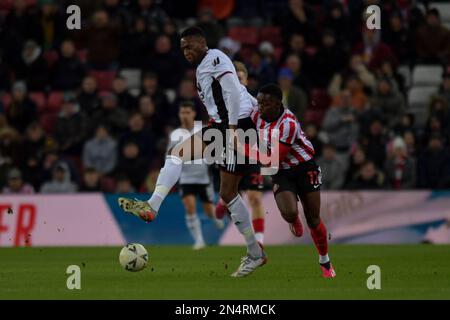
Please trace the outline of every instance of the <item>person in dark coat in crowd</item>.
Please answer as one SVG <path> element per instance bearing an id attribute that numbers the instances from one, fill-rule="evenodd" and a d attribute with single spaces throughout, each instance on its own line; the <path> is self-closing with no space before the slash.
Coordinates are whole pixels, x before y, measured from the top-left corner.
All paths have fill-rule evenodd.
<path id="1" fill-rule="evenodd" d="M 54 65 L 52 69 L 52 88 L 55 90 L 67 91 L 68 90 L 75 90 L 79 88 L 84 77 L 86 72 L 86 68 L 76 55 L 75 46 L 72 40 L 65 40 L 61 45 L 60 52 L 60 56 L 58 60 Z"/>
<path id="2" fill-rule="evenodd" d="M 90 116 L 100 109 L 100 100 L 98 96 L 97 83 L 96 78 L 88 76 L 83 79 L 81 86 L 81 89 L 78 95 L 77 99 L 83 112 Z"/>
<path id="3" fill-rule="evenodd" d="M 24 133 L 26 128 L 36 119 L 37 114 L 37 110 L 36 106 L 29 98 L 27 92 L 27 85 L 21 81 L 14 84 L 12 90 L 12 98 L 11 102 L 7 108 L 6 113 L 6 117 L 10 125 L 17 129 L 20 133 Z"/>
<path id="4" fill-rule="evenodd" d="M 32 91 L 43 91 L 47 86 L 48 81 L 50 77 L 49 69 L 45 60 L 42 55 L 42 48 L 33 40 L 28 40 L 25 44 L 22 53 L 22 58 L 18 64 L 15 68 L 16 74 L 16 78 L 25 81 L 29 90 Z"/>
<path id="5" fill-rule="evenodd" d="M 437 135 L 433 135 L 429 138 L 427 148 L 419 155 L 418 164 L 418 188 L 433 189 L 446 188 L 450 187 L 448 176 L 450 176 L 450 155 L 447 147 L 445 149 L 441 136 Z"/>
<path id="6" fill-rule="evenodd" d="M 137 190 L 139 190 L 143 184 L 147 175 L 147 171 L 149 170 L 149 160 L 142 156 L 138 145 L 134 142 L 129 141 L 125 143 L 122 147 L 118 165 L 116 169 L 117 174 L 122 173 L 126 174 L 130 179 L 134 188 Z"/>

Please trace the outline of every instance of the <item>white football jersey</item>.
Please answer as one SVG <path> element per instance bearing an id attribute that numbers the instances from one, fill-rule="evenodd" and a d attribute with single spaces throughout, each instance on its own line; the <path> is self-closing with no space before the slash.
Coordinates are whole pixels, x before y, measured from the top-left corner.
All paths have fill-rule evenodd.
<path id="1" fill-rule="evenodd" d="M 211 181 L 209 172 L 208 168 L 208 164 L 206 164 L 204 159 L 196 159 L 198 160 L 188 161 L 183 163 L 181 175 L 179 181 L 180 184 L 209 184 Z M 202 129 L 201 125 L 195 127 L 189 131 L 185 129 L 181 128 L 175 129 L 170 135 L 170 140 L 168 148 L 170 148 L 183 141 L 189 138 L 193 134 Z M 200 122 L 196 122 L 197 125 Z"/>
<path id="2" fill-rule="evenodd" d="M 201 100 L 207 109 L 210 119 L 217 123 L 228 122 L 228 102 L 224 99 L 220 82 L 220 78 L 227 74 L 231 74 L 236 82 L 236 87 L 240 88 L 240 100 L 239 119 L 245 118 L 250 116 L 252 109 L 252 102 L 250 96 L 245 87 L 240 84 L 233 64 L 229 57 L 221 51 L 217 49 L 208 49 L 206 55 L 196 69 L 197 87 L 198 94 Z"/>

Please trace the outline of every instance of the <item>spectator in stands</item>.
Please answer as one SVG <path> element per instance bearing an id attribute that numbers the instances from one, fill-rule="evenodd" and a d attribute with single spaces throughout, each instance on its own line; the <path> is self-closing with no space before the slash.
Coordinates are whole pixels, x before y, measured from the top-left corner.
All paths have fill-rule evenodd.
<path id="1" fill-rule="evenodd" d="M 369 160 L 373 161 L 378 168 L 383 168 L 386 158 L 386 147 L 388 140 L 387 133 L 382 121 L 378 119 L 375 119 L 370 123 L 368 132 L 363 136 L 361 138 L 361 145 L 365 151 L 368 159 Z"/>
<path id="2" fill-rule="evenodd" d="M 80 38 L 81 46 L 87 48 L 88 52 L 87 60 L 90 68 L 101 70 L 115 70 L 117 67 L 119 52 L 120 30 L 118 26 L 111 24 L 107 13 L 103 10 L 99 10 L 93 15 L 91 25 L 83 29 L 81 32 Z"/>
<path id="3" fill-rule="evenodd" d="M 178 116 L 176 116 L 178 113 L 178 108 L 181 103 L 185 101 L 189 101 L 193 103 L 195 107 L 196 113 L 197 113 L 196 120 L 203 120 L 208 121 L 209 119 L 208 115 L 203 105 L 198 96 L 195 83 L 192 79 L 186 77 L 181 80 L 179 85 L 176 98 L 172 105 L 170 112 L 171 112 L 171 116 L 177 120 L 172 121 L 172 126 L 175 121 L 178 125 Z"/>
<path id="4" fill-rule="evenodd" d="M 82 80 L 85 75 L 86 71 L 85 67 L 76 55 L 75 45 L 72 40 L 66 40 L 61 44 L 60 53 L 60 57 L 53 67 L 52 72 L 52 88 L 56 90 L 66 91 L 67 90 L 75 90 L 79 88 Z"/>
<path id="5" fill-rule="evenodd" d="M 137 99 L 129 92 L 128 85 L 126 78 L 125 78 L 121 76 L 117 76 L 113 81 L 112 85 L 112 89 L 113 93 L 117 96 L 118 102 L 119 107 L 123 108 L 128 111 L 132 111 L 131 110 L 136 108 L 137 106 Z"/>
<path id="6" fill-rule="evenodd" d="M 351 107 L 351 98 L 349 90 L 344 90 L 339 104 L 330 108 L 327 112 L 323 121 L 323 130 L 328 135 L 329 143 L 335 147 L 338 153 L 344 153 L 348 152 L 352 144 L 357 140 L 358 134 L 358 126 L 355 109 Z"/>
<path id="7" fill-rule="evenodd" d="M 116 171 L 119 174 L 126 174 L 130 179 L 134 188 L 139 191 L 146 177 L 149 166 L 149 160 L 142 156 L 138 145 L 134 142 L 128 142 L 123 145 L 121 151 L 121 155 L 119 158 L 119 162 Z"/>
<path id="8" fill-rule="evenodd" d="M 38 191 L 43 178 L 42 167 L 44 159 L 45 153 L 47 149 L 56 147 L 56 141 L 51 137 L 46 135 L 41 125 L 37 122 L 33 122 L 28 126 L 23 144 L 23 151 L 24 149 L 23 159 L 21 159 L 21 165 L 25 179 L 31 183 L 36 190 Z"/>
<path id="9" fill-rule="evenodd" d="M 133 186 L 130 179 L 129 178 L 126 174 L 119 174 L 117 177 L 116 182 L 117 180 L 116 189 L 116 193 L 123 194 L 130 193 L 134 193 L 137 191 L 136 190 Z"/>
<path id="10" fill-rule="evenodd" d="M 10 127 L 6 126 L 0 130 L 0 186 L 4 185 L 4 181 L 7 173 L 10 168 L 18 165 L 23 157 L 22 153 L 23 149 L 22 148 L 20 136 L 16 130 Z"/>
<path id="11" fill-rule="evenodd" d="M 78 95 L 78 101 L 83 112 L 90 116 L 96 111 L 99 110 L 100 100 L 99 102 L 97 87 L 97 82 L 95 78 L 91 76 L 88 76 L 83 79 L 81 87 L 81 91 Z"/>
<path id="12" fill-rule="evenodd" d="M 155 137 L 160 137 L 164 132 L 164 128 L 167 120 L 163 119 L 163 114 L 157 114 L 156 107 L 151 97 L 147 96 L 142 96 L 139 101 L 139 111 L 142 115 L 144 119 L 145 123 L 145 127 L 148 128 Z"/>
<path id="13" fill-rule="evenodd" d="M 104 0 L 102 7 L 107 13 L 111 22 L 111 24 L 115 25 L 120 26 L 121 30 L 124 30 L 130 27 L 132 23 L 132 18 L 131 13 L 127 10 L 121 5 L 120 0 Z"/>
<path id="14" fill-rule="evenodd" d="M 13 6 L 4 19 L 2 37 L 3 35 L 2 43 L 2 47 L 5 53 L 5 61 L 10 65 L 16 66 L 21 61 L 20 53 L 26 40 L 31 39 L 38 41 L 42 38 L 41 30 L 36 12 L 26 6 L 28 5 L 26 0 L 17 0 L 13 2 Z"/>
<path id="15" fill-rule="evenodd" d="M 136 68 L 140 69 L 144 67 L 147 59 L 148 59 L 148 54 L 153 48 L 157 34 L 148 30 L 145 18 L 139 16 L 133 23 L 132 28 L 127 33 L 123 34 L 121 39 L 120 62 L 122 68 Z"/>
<path id="16" fill-rule="evenodd" d="M 369 69 L 373 71 L 380 67 L 383 61 L 388 60 L 398 62 L 392 51 L 390 47 L 381 41 L 381 31 L 374 29 L 369 29 L 365 27 L 363 30 L 363 40 L 356 45 L 353 50 L 353 54 L 357 54 L 362 56 L 364 62 Z"/>
<path id="17" fill-rule="evenodd" d="M 289 0 L 288 5 L 288 13 L 283 20 L 283 34 L 299 33 L 305 35 L 306 35 L 308 41 L 312 42 L 315 40 L 314 17 L 313 11 L 305 4 L 303 0 Z"/>
<path id="18" fill-rule="evenodd" d="M 167 36 L 170 40 L 173 48 L 177 49 L 178 50 L 180 45 L 179 40 L 179 38 L 177 26 L 174 20 L 170 18 L 169 18 L 164 21 L 164 23 L 162 33 Z"/>
<path id="19" fill-rule="evenodd" d="M 144 75 L 142 82 L 142 87 L 139 96 L 139 98 L 145 95 L 150 96 L 158 110 L 167 110 L 169 107 L 169 105 L 166 94 L 165 94 L 163 89 L 159 86 L 159 82 L 158 77 L 155 73 L 149 72 Z"/>
<path id="20" fill-rule="evenodd" d="M 427 147 L 420 155 L 418 161 L 418 187 L 420 188 L 435 189 L 442 188 L 450 175 L 450 155 L 447 147 L 445 149 L 442 139 L 439 135 L 432 135 L 428 141 Z"/>
<path id="21" fill-rule="evenodd" d="M 359 172 L 355 178 L 347 185 L 348 189 L 357 190 L 372 190 L 381 189 L 385 186 L 384 181 L 384 176 L 382 172 L 378 170 L 374 163 L 371 161 L 366 161 L 362 166 Z"/>
<path id="22" fill-rule="evenodd" d="M 165 35 L 159 35 L 156 40 L 155 45 L 154 52 L 151 53 L 146 62 L 144 69 L 153 71 L 157 74 L 159 82 L 162 88 L 166 89 L 169 88 L 173 88 L 177 86 L 184 72 L 186 65 L 186 63 L 182 57 L 179 50 L 175 50 L 172 46 L 170 38 Z"/>
<path id="23" fill-rule="evenodd" d="M 433 115 L 428 119 L 423 135 L 423 141 L 422 145 L 425 146 L 427 145 L 429 141 L 431 136 L 437 136 L 441 137 L 442 142 L 446 147 L 448 144 L 448 136 L 447 136 L 443 126 L 443 119 L 442 119 L 435 115 Z"/>
<path id="24" fill-rule="evenodd" d="M 276 72 L 275 67 L 270 61 L 266 60 L 261 52 L 254 50 L 251 54 L 248 65 L 248 72 L 257 75 L 261 83 L 269 83 L 274 81 L 276 77 Z"/>
<path id="25" fill-rule="evenodd" d="M 403 136 L 404 132 L 411 131 L 416 137 L 416 130 L 414 127 L 415 116 L 411 113 L 404 113 L 396 127 L 394 127 L 393 131 L 395 134 Z"/>
<path id="26" fill-rule="evenodd" d="M 203 30 L 208 47 L 215 48 L 218 46 L 219 40 L 223 37 L 225 33 L 223 27 L 219 24 L 215 18 L 211 9 L 209 8 L 203 8 L 198 11 L 198 21 L 197 26 Z"/>
<path id="27" fill-rule="evenodd" d="M 34 194 L 34 187 L 29 184 L 23 181 L 21 171 L 17 168 L 13 168 L 9 170 L 8 175 L 8 179 L 7 186 L 6 186 L 2 189 L 3 194 Z"/>
<path id="28" fill-rule="evenodd" d="M 318 165 L 320 166 L 323 177 L 322 182 L 322 187 L 325 189 L 329 189 L 333 190 L 340 189 L 344 184 L 346 164 L 342 163 L 342 158 L 337 158 L 335 149 L 332 145 L 328 144 L 323 147 L 323 154 L 317 161 Z"/>
<path id="29" fill-rule="evenodd" d="M 42 48 L 33 40 L 28 40 L 24 45 L 22 53 L 22 58 L 18 64 L 15 69 L 16 73 L 16 78 L 25 81 L 29 90 L 32 91 L 42 91 L 46 89 L 49 77 L 49 72 L 47 64 L 42 55 Z"/>
<path id="30" fill-rule="evenodd" d="M 434 116 L 441 120 L 442 122 L 442 126 L 446 135 L 450 134 L 450 119 L 449 102 L 442 96 L 437 96 L 433 97 L 429 106 L 429 118 L 433 116 Z"/>
<path id="31" fill-rule="evenodd" d="M 62 161 L 57 163 L 52 171 L 52 177 L 51 181 L 45 182 L 42 186 L 40 192 L 45 194 L 60 193 L 72 193 L 76 192 L 78 188 L 76 184 L 71 181 L 71 176 L 68 164 Z"/>
<path id="32" fill-rule="evenodd" d="M 42 30 L 42 38 L 40 43 L 43 44 L 44 51 L 55 49 L 59 47 L 67 32 L 67 30 L 65 18 L 62 13 L 66 10 L 60 10 L 58 6 L 55 2 L 55 0 L 39 0 L 40 8 L 39 22 Z"/>
<path id="33" fill-rule="evenodd" d="M 95 112 L 92 117 L 90 127 L 90 132 L 93 132 L 98 123 L 103 123 L 107 125 L 110 129 L 113 136 L 118 136 L 123 133 L 127 126 L 127 122 L 128 116 L 127 111 L 119 107 L 117 98 L 114 93 L 108 92 L 104 92 L 101 96 L 101 105 L 100 109 Z"/>
<path id="34" fill-rule="evenodd" d="M 399 74 L 395 68 L 394 67 L 391 61 L 387 60 L 386 59 L 376 71 L 375 69 L 375 74 L 378 79 L 382 79 L 382 78 L 386 79 L 390 81 L 394 90 L 401 92 L 405 92 L 405 80 L 403 76 Z"/>
<path id="35" fill-rule="evenodd" d="M 101 188 L 100 179 L 100 175 L 98 171 L 96 169 L 87 167 L 84 171 L 83 174 L 83 179 L 81 187 L 79 191 L 84 192 L 98 192 L 102 191 Z"/>
<path id="36" fill-rule="evenodd" d="M 54 134 L 59 146 L 59 150 L 64 153 L 70 155 L 79 155 L 81 152 L 86 133 L 88 122 L 85 114 L 82 112 L 74 94 L 66 93 L 64 97 L 64 101 L 62 107 L 55 124 Z"/>
<path id="37" fill-rule="evenodd" d="M 416 35 L 416 49 L 418 58 L 420 63 L 436 63 L 438 64 L 448 62 L 450 58 L 450 31 L 441 24 L 439 11 L 435 8 L 428 10 L 426 17 L 426 24 L 419 28 Z"/>
<path id="38" fill-rule="evenodd" d="M 307 105 L 307 96 L 303 90 L 293 85 L 294 75 L 291 70 L 284 68 L 280 70 L 278 77 L 278 83 L 283 93 L 283 104 L 291 110 L 296 116 L 301 121 L 304 117 L 306 111 Z"/>
<path id="39" fill-rule="evenodd" d="M 154 0 L 138 0 L 137 5 L 132 12 L 134 21 L 137 17 L 141 17 L 145 19 L 146 23 L 151 31 L 156 32 L 161 32 L 164 22 L 169 18 L 165 11 L 156 4 Z"/>
<path id="40" fill-rule="evenodd" d="M 358 76 L 354 75 L 349 77 L 345 82 L 345 88 L 350 94 L 350 103 L 351 107 L 360 112 L 366 108 L 367 108 L 369 100 L 367 96 L 364 91 L 364 87 L 362 82 Z M 340 101 L 343 97 L 342 98 L 342 91 L 341 94 L 335 95 L 332 100 L 332 105 L 337 105 L 341 103 Z"/>
<path id="41" fill-rule="evenodd" d="M 313 73 L 315 85 L 322 88 L 326 88 L 335 73 L 342 71 L 346 65 L 348 59 L 347 55 L 342 46 L 337 43 L 334 32 L 330 30 L 327 30 L 323 32 L 321 45 L 314 57 L 313 61 L 315 72 Z"/>
<path id="42" fill-rule="evenodd" d="M 328 87 L 329 94 L 333 97 L 339 94 L 342 88 L 349 78 L 354 77 L 358 78 L 363 84 L 364 88 L 371 89 L 375 88 L 376 80 L 375 76 L 370 72 L 364 64 L 361 55 L 354 55 L 350 58 L 348 67 L 341 72 L 334 75 Z"/>
<path id="43" fill-rule="evenodd" d="M 350 159 L 348 167 L 347 171 L 346 169 L 345 181 L 344 185 L 347 186 L 351 183 L 351 181 L 355 180 L 361 169 L 363 165 L 367 160 L 367 159 L 366 155 L 364 151 L 359 145 L 356 145 L 351 149 L 350 154 Z"/>
<path id="44" fill-rule="evenodd" d="M 298 55 L 302 62 L 304 69 L 307 74 L 310 74 L 315 70 L 311 69 L 311 65 L 312 59 L 311 55 L 307 51 L 307 47 L 305 39 L 303 35 L 296 33 L 292 33 L 289 39 L 288 45 L 283 52 L 281 56 L 281 61 L 286 61 L 287 56 L 293 54 Z"/>
<path id="45" fill-rule="evenodd" d="M 94 137 L 86 141 L 83 148 L 82 158 L 84 167 L 94 169 L 101 174 L 104 175 L 111 173 L 116 165 L 118 152 L 116 140 L 110 136 L 108 127 L 103 124 L 99 124 L 96 129 Z"/>
<path id="46" fill-rule="evenodd" d="M 293 85 L 300 88 L 306 92 L 309 92 L 311 84 L 309 78 L 304 71 L 303 64 L 303 63 L 297 54 L 291 54 L 286 57 L 286 59 L 284 63 L 286 68 L 290 70 L 294 75 Z"/>
<path id="47" fill-rule="evenodd" d="M 382 40 L 391 48 L 393 52 L 401 63 L 405 64 L 409 64 L 412 59 L 414 55 L 414 49 L 412 40 L 411 31 L 407 29 L 407 24 L 403 20 L 402 16 L 399 12 L 395 12 L 390 15 L 389 20 L 389 25 L 382 29 Z"/>
<path id="48" fill-rule="evenodd" d="M 309 141 L 311 142 L 314 148 L 315 154 L 315 158 L 319 158 L 322 154 L 323 144 L 322 140 L 319 138 L 318 133 L 318 129 L 316 125 L 311 123 L 308 123 L 304 128 L 304 132 Z"/>
<path id="49" fill-rule="evenodd" d="M 404 140 L 400 137 L 396 137 L 391 143 L 390 149 L 385 165 L 386 179 L 389 186 L 394 189 L 411 189 L 415 187 L 416 179 L 416 169 L 415 162 L 414 158 L 410 157 L 407 152 L 407 148 Z"/>
<path id="50" fill-rule="evenodd" d="M 328 11 L 327 16 L 324 22 L 324 27 L 329 30 L 333 30 L 336 36 L 336 41 L 340 47 L 346 47 L 349 43 L 353 41 L 355 37 L 355 32 L 351 26 L 351 23 L 348 15 L 344 11 L 341 3 L 337 2 L 333 2 Z"/>
<path id="51" fill-rule="evenodd" d="M 404 99 L 400 92 L 395 89 L 392 84 L 388 79 L 380 79 L 377 83 L 376 91 L 371 100 L 371 104 L 372 108 L 379 108 L 383 116 L 388 127 L 392 129 L 399 124 L 403 115 L 405 111 L 405 104 Z"/>
<path id="52" fill-rule="evenodd" d="M 407 150 L 407 154 L 410 156 L 417 158 L 418 155 L 420 150 L 417 144 L 417 140 L 415 132 L 411 130 L 408 130 L 403 133 L 402 137 L 406 145 Z"/>
<path id="53" fill-rule="evenodd" d="M 21 81 L 14 83 L 12 90 L 12 99 L 10 104 L 6 110 L 6 117 L 9 124 L 15 128 L 21 133 L 23 133 L 30 123 L 36 119 L 37 115 L 37 109 L 35 104 L 29 99 L 27 91 L 27 87 L 25 83 Z"/>
<path id="54" fill-rule="evenodd" d="M 154 144 L 155 142 L 155 138 L 148 128 L 145 128 L 145 123 L 144 118 L 141 113 L 137 112 L 131 114 L 128 120 L 128 128 L 126 132 L 121 137 L 119 145 L 120 150 L 127 142 L 132 141 L 136 143 L 141 151 L 141 155 L 149 160 L 154 157 L 154 152 L 156 148 Z"/>

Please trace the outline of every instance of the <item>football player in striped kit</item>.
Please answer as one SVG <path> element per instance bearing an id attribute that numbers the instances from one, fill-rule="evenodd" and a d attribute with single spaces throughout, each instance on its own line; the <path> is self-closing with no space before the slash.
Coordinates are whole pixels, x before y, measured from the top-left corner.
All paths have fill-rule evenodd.
<path id="1" fill-rule="evenodd" d="M 282 216 L 289 224 L 292 233 L 297 237 L 301 237 L 303 233 L 303 227 L 299 216 L 297 204 L 300 200 L 311 235 L 319 254 L 319 262 L 323 277 L 332 279 L 336 275 L 328 254 L 328 236 L 326 228 L 320 217 L 320 210 L 321 202 L 320 198 L 321 172 L 319 167 L 314 160 L 314 148 L 303 132 L 300 123 L 293 113 L 282 104 L 282 93 L 278 85 L 270 84 L 261 88 L 257 96 L 258 107 L 254 109 L 251 116 L 259 135 L 259 141 L 267 146 L 267 154 L 247 144 L 239 146 L 240 152 L 251 158 L 256 157 L 260 162 L 262 158 L 269 159 L 271 152 L 278 152 L 278 162 L 270 165 L 278 167 L 278 172 L 272 176 L 273 184 L 273 191 L 276 202 Z M 278 133 L 278 141 L 272 141 L 274 133 Z"/>

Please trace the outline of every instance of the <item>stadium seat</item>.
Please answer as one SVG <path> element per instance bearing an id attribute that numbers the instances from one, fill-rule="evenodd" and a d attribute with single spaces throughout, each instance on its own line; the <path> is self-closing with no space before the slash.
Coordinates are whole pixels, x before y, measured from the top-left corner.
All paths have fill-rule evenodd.
<path id="1" fill-rule="evenodd" d="M 410 88 L 412 84 L 412 78 L 411 71 L 408 65 L 400 65 L 397 70 L 400 75 L 404 78 L 404 84 L 406 88 Z"/>
<path id="2" fill-rule="evenodd" d="M 36 104 L 39 113 L 46 109 L 47 104 L 47 99 L 44 93 L 42 92 L 30 92 L 29 94 L 29 98 Z"/>
<path id="3" fill-rule="evenodd" d="M 327 110 L 329 107 L 331 103 L 331 98 L 328 94 L 326 90 L 322 89 L 317 89 L 317 88 L 311 90 L 311 97 L 310 108 L 313 110 Z"/>
<path id="4" fill-rule="evenodd" d="M 55 123 L 58 115 L 57 112 L 47 112 L 42 114 L 41 114 L 39 118 L 41 124 L 44 130 L 47 134 L 52 134 L 53 132 Z"/>
<path id="5" fill-rule="evenodd" d="M 426 109 L 427 106 L 430 101 L 432 95 L 436 93 L 438 89 L 438 87 L 434 86 L 436 87 L 413 87 L 409 90 L 408 95 L 408 102 L 410 109 Z"/>
<path id="6" fill-rule="evenodd" d="M 450 22 L 450 2 L 431 2 L 428 7 L 431 8 L 435 8 L 439 11 L 442 23 L 443 22 Z"/>
<path id="7" fill-rule="evenodd" d="M 438 65 L 416 65 L 414 68 L 412 78 L 412 86 L 433 86 L 440 85 L 442 81 L 443 66 Z"/>
<path id="8" fill-rule="evenodd" d="M 27 6 L 32 7 L 30 6 L 34 6 L 36 5 L 38 1 L 36 0 L 26 0 Z"/>
<path id="9" fill-rule="evenodd" d="M 127 79 L 129 89 L 140 89 L 141 85 L 141 70 L 137 69 L 124 69 L 120 71 L 120 75 L 125 78 Z"/>
<path id="10" fill-rule="evenodd" d="M 235 27 L 240 27 L 244 26 L 245 22 L 242 18 L 238 17 L 231 17 L 227 19 L 226 22 L 227 29 L 229 29 Z"/>
<path id="11" fill-rule="evenodd" d="M 282 47 L 275 47 L 274 50 L 274 58 L 277 64 L 280 64 L 281 62 L 281 57 L 284 51 Z"/>
<path id="12" fill-rule="evenodd" d="M 47 109 L 50 112 L 58 112 L 61 108 L 63 102 L 63 98 L 64 96 L 62 92 L 56 91 L 51 91 L 48 98 Z"/>
<path id="13" fill-rule="evenodd" d="M 272 27 L 265 27 L 261 28 L 259 35 L 261 43 L 263 41 L 267 41 L 271 42 L 274 46 L 281 46 L 282 44 L 282 40 L 281 29 L 280 27 L 276 27 L 270 26 Z"/>
<path id="14" fill-rule="evenodd" d="M 9 9 L 10 11 L 13 5 L 13 0 L 1 0 L 0 3 L 0 10 L 3 11 L 9 12 Z"/>
<path id="15" fill-rule="evenodd" d="M 107 90 L 107 91 L 111 90 L 112 84 L 113 81 L 116 75 L 117 74 L 113 71 L 105 71 L 93 70 L 88 73 L 95 78 L 97 82 L 98 88 L 100 91 Z"/>
<path id="16" fill-rule="evenodd" d="M 43 56 L 46 61 L 48 66 L 50 67 L 54 65 L 55 63 L 59 58 L 58 52 L 55 50 L 49 50 L 51 51 L 46 51 L 43 55 Z"/>
<path id="17" fill-rule="evenodd" d="M 243 45 L 247 45 L 256 46 L 258 43 L 258 32 L 257 28 L 253 27 L 234 27 L 229 30 L 228 36 L 233 39 L 240 42 Z"/>

